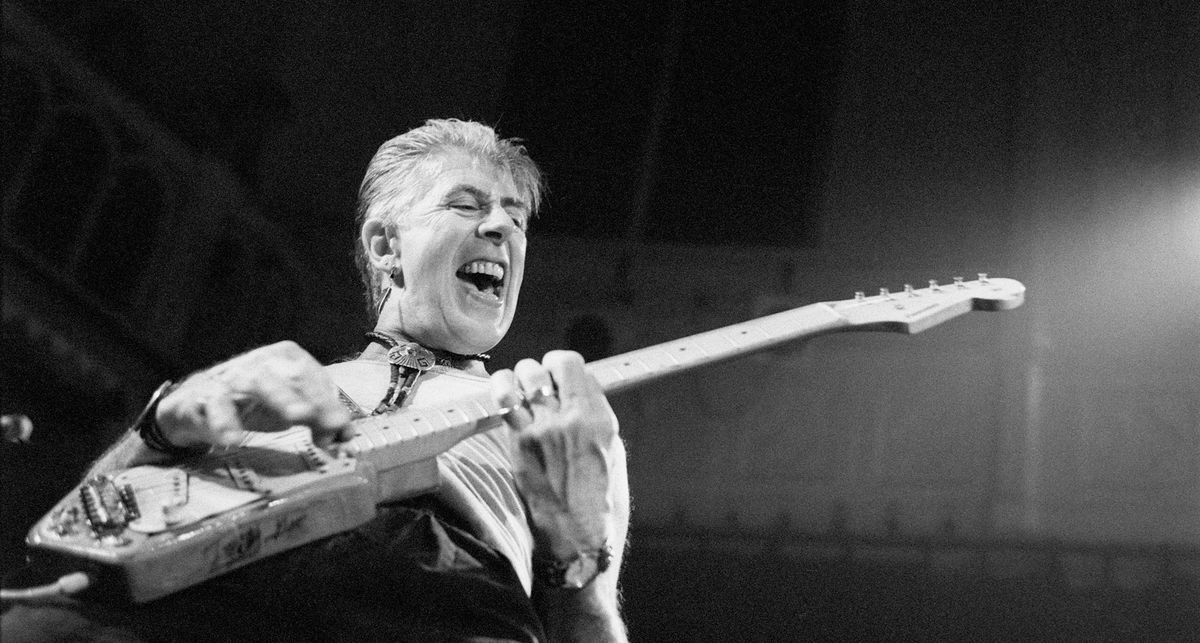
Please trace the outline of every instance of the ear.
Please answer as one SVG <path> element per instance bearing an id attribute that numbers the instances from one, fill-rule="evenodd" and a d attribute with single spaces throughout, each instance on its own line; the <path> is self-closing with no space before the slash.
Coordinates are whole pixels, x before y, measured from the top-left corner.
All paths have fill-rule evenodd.
<path id="1" fill-rule="evenodd" d="M 390 274 L 394 266 L 398 266 L 399 256 L 399 241 L 382 220 L 371 219 L 364 222 L 361 232 L 361 242 L 368 260 L 374 268 L 386 274 Z"/>

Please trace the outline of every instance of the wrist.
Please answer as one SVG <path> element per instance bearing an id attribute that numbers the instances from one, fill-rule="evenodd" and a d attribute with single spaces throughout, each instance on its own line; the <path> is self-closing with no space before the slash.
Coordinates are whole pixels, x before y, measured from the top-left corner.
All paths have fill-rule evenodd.
<path id="1" fill-rule="evenodd" d="M 615 551 L 612 566 L 588 585 L 580 589 L 552 588 L 540 582 L 534 584 L 534 599 L 536 607 L 543 620 L 550 641 L 602 641 L 623 642 L 628 640 L 621 614 L 616 575 L 619 557 Z"/>
<path id="2" fill-rule="evenodd" d="M 528 501 L 529 518 L 539 550 L 560 557 L 566 557 L 579 550 L 595 550 L 610 541 L 616 524 L 614 515 L 609 502 L 576 503 L 569 507 L 559 503 L 538 502 L 536 497 Z"/>
<path id="3" fill-rule="evenodd" d="M 578 549 L 566 556 L 534 556 L 533 563 L 535 577 L 541 585 L 549 589 L 578 590 L 588 586 L 601 574 L 610 568 L 613 556 L 611 547 L 605 540 L 598 548 Z"/>
<path id="4" fill-rule="evenodd" d="M 168 395 L 178 388 L 179 384 L 168 380 L 160 385 L 151 396 L 147 404 L 139 414 L 130 429 L 137 432 L 144 444 L 152 450 L 164 454 L 179 457 L 193 456 L 206 451 L 207 449 L 192 447 L 182 447 L 171 442 L 164 433 L 161 426 L 157 421 L 157 413 L 160 402 Z"/>

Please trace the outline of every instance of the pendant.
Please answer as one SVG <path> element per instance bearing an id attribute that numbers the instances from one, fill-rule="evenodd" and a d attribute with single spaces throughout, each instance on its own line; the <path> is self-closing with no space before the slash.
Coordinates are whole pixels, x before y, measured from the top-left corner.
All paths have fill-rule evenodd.
<path id="1" fill-rule="evenodd" d="M 436 359 L 433 353 L 429 350 L 416 343 L 405 343 L 390 348 L 387 353 L 387 359 L 390 364 L 423 372 L 428 370 L 436 364 Z"/>

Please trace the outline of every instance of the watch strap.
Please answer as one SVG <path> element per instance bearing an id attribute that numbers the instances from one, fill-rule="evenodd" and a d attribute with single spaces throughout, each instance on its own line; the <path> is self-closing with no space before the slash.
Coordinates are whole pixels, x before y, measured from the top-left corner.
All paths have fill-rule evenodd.
<path id="1" fill-rule="evenodd" d="M 181 447 L 169 442 L 156 421 L 156 413 L 159 404 L 164 397 L 180 386 L 169 379 L 160 385 L 151 396 L 147 404 L 139 414 L 132 425 L 131 429 L 137 431 L 143 442 L 150 448 L 161 453 L 178 457 L 192 456 L 207 451 L 206 448 Z"/>

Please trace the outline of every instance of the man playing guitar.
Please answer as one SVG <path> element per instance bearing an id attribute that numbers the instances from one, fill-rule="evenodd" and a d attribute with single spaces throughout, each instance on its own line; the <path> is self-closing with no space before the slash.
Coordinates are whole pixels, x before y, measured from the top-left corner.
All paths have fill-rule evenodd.
<path id="1" fill-rule="evenodd" d="M 524 270 L 527 228 L 540 202 L 541 177 L 523 147 L 478 123 L 435 119 L 383 144 L 370 162 L 360 190 L 358 212 L 361 234 L 358 261 L 377 320 L 365 349 L 353 360 L 324 366 L 291 341 L 251 350 L 164 389 L 136 427 L 93 466 L 92 475 L 206 451 L 236 448 L 254 433 L 309 426 L 315 444 L 335 449 L 352 436 L 351 419 L 402 408 L 429 406 L 473 392 L 487 392 L 506 412 L 504 424 L 465 439 L 436 458 L 441 486 L 431 492 L 381 506 L 375 519 L 358 528 L 270 557 L 141 606 L 88 597 L 14 608 L 4 615 L 4 641 L 107 637 L 113 640 L 622 640 L 626 637 L 618 606 L 617 580 L 630 517 L 625 456 L 614 416 L 602 390 L 577 353 L 560 351 L 487 375 L 485 354 L 505 336 L 514 316 Z"/>

